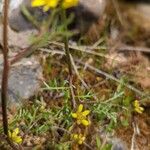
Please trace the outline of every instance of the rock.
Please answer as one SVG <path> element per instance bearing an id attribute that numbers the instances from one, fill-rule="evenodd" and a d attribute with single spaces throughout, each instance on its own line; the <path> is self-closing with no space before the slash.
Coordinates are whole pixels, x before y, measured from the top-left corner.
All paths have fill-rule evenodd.
<path id="1" fill-rule="evenodd" d="M 72 27 L 76 29 L 82 34 L 83 32 L 83 34 L 87 32 L 88 31 L 91 26 L 92 28 L 92 24 L 100 20 L 100 19 L 104 13 L 105 8 L 107 3 L 107 0 L 94 0 L 94 2 L 93 4 L 93 0 L 79 0 L 80 2 L 79 6 L 74 8 L 75 9 L 71 9 L 71 13 L 73 11 L 75 13 L 75 17 L 74 22 L 73 21 L 74 27 Z"/>
<path id="2" fill-rule="evenodd" d="M 14 3 L 14 0 L 11 0 L 10 7 L 11 9 L 9 11 L 9 24 L 11 28 L 17 31 L 21 31 L 23 28 L 23 30 L 32 29 L 33 27 L 33 26 L 30 22 L 26 22 L 28 21 L 23 17 L 19 6 L 19 10 L 18 7 L 19 5 L 20 7 L 23 0 L 20 0 L 20 1 L 16 3 L 16 0 Z M 29 0 L 27 0 L 24 5 L 26 5 L 26 2 Z"/>
<path id="3" fill-rule="evenodd" d="M 37 31 L 35 29 L 22 31 L 20 32 L 16 32 L 11 29 L 12 28 L 8 28 L 8 41 L 9 47 L 17 47 L 23 49 L 28 47 L 31 43 L 29 40 L 29 39 L 32 35 L 37 33 Z M 1 24 L 0 27 L 0 43 L 2 43 L 3 26 Z"/>
<path id="4" fill-rule="evenodd" d="M 102 13 L 103 14 L 106 4 L 106 1 L 108 0 L 95 0 L 93 3 L 93 0 L 85 0 L 87 1 L 83 0 L 80 0 L 80 6 L 81 6 L 85 9 L 79 9 L 80 12 L 79 13 L 83 12 L 84 10 L 86 14 L 86 12 L 92 13 L 90 14 L 97 18 L 101 17 Z M 88 15 L 85 17 L 90 17 Z"/>
<path id="5" fill-rule="evenodd" d="M 22 100 L 28 99 L 35 94 L 40 90 L 40 86 L 41 84 L 39 79 L 43 78 L 42 77 L 42 68 L 39 63 L 38 59 L 32 56 L 32 57 L 23 59 L 18 63 L 12 66 L 9 74 L 8 89 L 8 102 L 9 106 L 14 105 L 19 105 L 24 101 Z M 2 63 L 0 66 L 0 79 L 1 81 L 2 71 Z M 1 54 L 0 57 L 2 57 Z"/>

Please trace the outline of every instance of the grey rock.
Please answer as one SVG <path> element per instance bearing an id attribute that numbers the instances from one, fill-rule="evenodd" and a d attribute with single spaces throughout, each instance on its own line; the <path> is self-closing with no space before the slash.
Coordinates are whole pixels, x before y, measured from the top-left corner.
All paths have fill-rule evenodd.
<path id="1" fill-rule="evenodd" d="M 28 99 L 35 94 L 40 90 L 40 86 L 41 84 L 40 80 L 42 77 L 42 68 L 37 60 L 39 60 L 38 59 L 32 56 L 32 57 L 23 59 L 18 63 L 17 63 L 11 67 L 11 69 L 9 73 L 8 90 L 8 102 L 9 106 L 13 104 L 14 105 L 20 105 L 26 99 Z M 2 63 L 0 66 L 0 79 L 1 81 L 2 71 Z M 1 92 L 1 88 L 0 90 Z"/>
<path id="2" fill-rule="evenodd" d="M 91 13 L 92 14 L 94 14 L 92 15 L 98 18 L 103 14 L 106 4 L 106 1 L 108 0 L 94 0 L 94 3 L 93 0 L 85 0 L 87 1 L 83 0 L 80 0 L 80 4 L 84 9 L 85 12 L 87 12 L 87 11 Z M 82 11 L 84 10 L 80 10 L 78 11 Z"/>
<path id="3" fill-rule="evenodd" d="M 31 41 L 30 43 L 29 39 L 31 36 L 36 34 L 37 32 L 35 29 L 27 30 L 19 32 L 16 32 L 14 31 L 10 28 L 8 28 L 8 36 L 9 34 L 8 39 L 8 43 L 10 47 L 17 47 L 22 49 L 26 48 L 31 45 Z M 2 43 L 2 39 L 3 39 L 2 37 L 3 27 L 4 26 L 0 25 L 0 43 Z"/>

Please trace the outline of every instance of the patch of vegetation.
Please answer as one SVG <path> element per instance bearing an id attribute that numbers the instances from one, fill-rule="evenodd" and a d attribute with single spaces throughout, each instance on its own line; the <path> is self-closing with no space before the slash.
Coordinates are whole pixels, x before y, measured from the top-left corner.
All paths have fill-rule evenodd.
<path id="1" fill-rule="evenodd" d="M 39 30 L 39 36 L 31 37 L 32 45 L 31 49 L 38 49 L 45 59 L 42 58 L 44 79 L 43 84 L 40 92 L 29 101 L 23 105 L 14 112 L 12 112 L 8 115 L 9 119 L 9 138 L 12 143 L 19 148 L 43 149 L 62 150 L 90 149 L 103 150 L 112 150 L 113 144 L 111 136 L 115 130 L 121 127 L 125 128 L 130 126 L 133 122 L 135 115 L 143 113 L 144 109 L 142 103 L 147 97 L 139 90 L 133 86 L 135 84 L 130 85 L 128 77 L 120 75 L 120 79 L 114 75 L 113 69 L 108 69 L 105 64 L 109 58 L 106 55 L 105 49 L 106 44 L 103 36 L 98 43 L 96 43 L 92 46 L 85 46 L 74 44 L 69 44 L 69 39 L 74 33 L 66 28 L 73 21 L 73 15 L 67 18 L 63 18 L 64 10 L 55 8 L 49 18 L 51 20 L 44 20 L 40 25 L 24 7 L 22 10 L 25 15 Z M 2 149 L 9 149 L 9 146 L 7 142 L 6 137 L 3 133 L 3 127 L 1 124 L 0 129 L 1 136 L 0 147 Z M 138 100 L 136 95 L 140 95 Z M 44 10 L 47 8 L 46 5 Z"/>

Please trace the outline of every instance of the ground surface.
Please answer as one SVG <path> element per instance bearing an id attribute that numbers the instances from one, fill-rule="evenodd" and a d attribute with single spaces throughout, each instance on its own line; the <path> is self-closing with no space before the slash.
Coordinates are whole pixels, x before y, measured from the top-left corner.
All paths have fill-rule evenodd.
<path id="1" fill-rule="evenodd" d="M 67 150 L 84 150 L 88 149 L 99 150 L 150 150 L 150 59 L 149 55 L 150 51 L 150 44 L 149 40 L 150 34 L 150 27 L 149 20 L 137 14 L 138 10 L 143 10 L 143 5 L 139 6 L 135 9 L 132 5 L 119 4 L 118 8 L 114 2 L 112 6 L 100 20 L 89 29 L 88 33 L 74 41 L 70 40 L 69 44 L 73 74 L 72 82 L 74 94 L 72 96 L 71 86 L 69 83 L 69 72 L 64 50 L 64 46 L 62 39 L 58 38 L 41 43 L 47 43 L 38 47 L 36 53 L 32 54 L 39 58 L 43 73 L 43 77 L 40 78 L 41 88 L 23 103 L 19 108 L 13 107 L 9 107 L 8 111 L 9 127 L 12 132 L 18 127 L 20 131 L 19 134 L 23 140 L 19 149 Z M 89 127 L 82 124 L 78 125 L 77 120 L 70 115 L 76 112 L 80 104 L 84 106 L 83 110 L 89 110 L 90 112 L 85 119 L 89 121 Z M 0 129 L 0 149 L 11 149 L 7 143 L 2 132 L 2 123 Z M 85 135 L 85 140 L 81 145 L 72 137 L 75 133 Z M 134 100 L 138 100 L 139 105 L 145 110 L 139 114 L 134 105 Z M 77 104 L 76 108 L 72 108 L 72 99 L 74 98 Z M 43 38 L 42 41 L 47 40 L 45 36 L 37 35 Z M 2 121 L 2 115 L 0 119 Z"/>

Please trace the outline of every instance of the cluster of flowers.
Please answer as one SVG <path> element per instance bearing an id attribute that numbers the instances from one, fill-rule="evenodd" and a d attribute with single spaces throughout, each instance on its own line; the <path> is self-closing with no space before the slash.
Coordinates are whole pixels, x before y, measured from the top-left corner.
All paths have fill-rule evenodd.
<path id="1" fill-rule="evenodd" d="M 83 106 L 84 105 L 80 104 L 76 112 L 71 114 L 74 119 L 76 119 L 77 125 L 80 125 L 81 124 L 86 127 L 90 125 L 90 122 L 87 118 L 87 117 L 90 113 L 90 110 L 84 110 L 83 112 Z M 82 145 L 85 140 L 85 136 L 83 134 L 77 133 L 76 133 L 72 134 L 73 141 L 74 139 L 78 144 Z"/>

